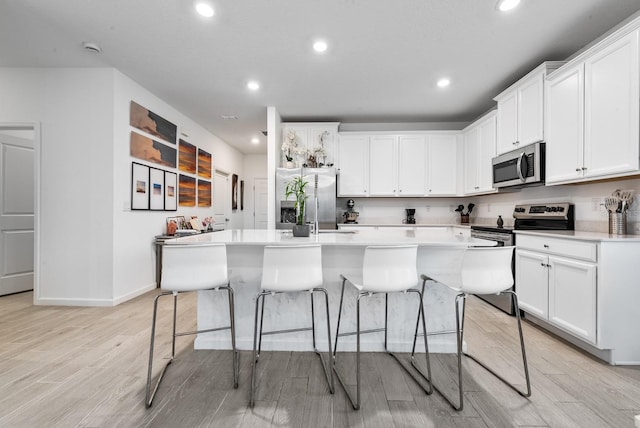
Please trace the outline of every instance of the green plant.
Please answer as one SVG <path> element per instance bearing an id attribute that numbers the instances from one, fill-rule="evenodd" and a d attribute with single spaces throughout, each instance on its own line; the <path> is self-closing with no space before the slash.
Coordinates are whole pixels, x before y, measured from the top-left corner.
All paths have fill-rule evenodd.
<path id="1" fill-rule="evenodd" d="M 295 178 L 287 183 L 285 190 L 285 196 L 288 200 L 290 195 L 295 195 L 296 220 L 297 225 L 305 225 L 305 212 L 306 200 L 308 197 L 305 189 L 308 184 L 301 175 Z"/>

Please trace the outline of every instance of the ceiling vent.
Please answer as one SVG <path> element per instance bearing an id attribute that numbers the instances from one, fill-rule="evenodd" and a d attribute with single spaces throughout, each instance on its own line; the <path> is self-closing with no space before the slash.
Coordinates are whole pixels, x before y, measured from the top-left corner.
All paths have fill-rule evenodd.
<path id="1" fill-rule="evenodd" d="M 90 42 L 83 42 L 82 44 L 84 49 L 90 52 L 97 53 L 101 53 L 101 49 L 96 43 Z"/>
<path id="2" fill-rule="evenodd" d="M 237 116 L 233 115 L 221 115 L 221 118 L 225 120 L 237 120 L 238 118 Z"/>

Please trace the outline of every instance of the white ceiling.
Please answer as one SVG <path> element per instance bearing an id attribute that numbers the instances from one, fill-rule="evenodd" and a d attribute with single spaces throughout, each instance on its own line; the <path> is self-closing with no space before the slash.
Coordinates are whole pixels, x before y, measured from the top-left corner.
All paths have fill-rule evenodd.
<path id="1" fill-rule="evenodd" d="M 496 10 L 494 0 L 211 0 L 217 14 L 209 20 L 195 14 L 192 0 L 0 0 L 0 66 L 23 67 L 114 67 L 244 153 L 265 153 L 266 106 L 275 106 L 285 121 L 337 121 L 345 123 L 389 122 L 456 122 L 473 120 L 494 105 L 492 98 L 544 60 L 562 60 L 640 9 L 639 0 L 523 0 L 519 8 L 504 14 Z M 319 36 L 328 41 L 330 49 L 323 55 L 312 53 L 311 44 Z M 82 49 L 82 41 L 96 42 L 103 50 L 99 55 Z M 451 77 L 451 87 L 441 90 L 434 83 L 442 76 Z M 249 79 L 259 80 L 262 88 L 253 94 L 245 88 Z M 260 136 L 260 146 L 249 143 L 252 136 Z M 237 120 L 222 120 L 221 115 L 237 115 Z"/>

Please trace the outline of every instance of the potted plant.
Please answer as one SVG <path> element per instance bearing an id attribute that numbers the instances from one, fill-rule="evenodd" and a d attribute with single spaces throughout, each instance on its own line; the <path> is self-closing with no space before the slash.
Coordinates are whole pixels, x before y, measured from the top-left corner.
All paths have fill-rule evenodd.
<path id="1" fill-rule="evenodd" d="M 306 187 L 308 183 L 302 176 L 298 176 L 286 184 L 285 191 L 285 196 L 287 200 L 292 194 L 295 198 L 295 202 L 294 206 L 296 210 L 296 223 L 293 227 L 293 235 L 297 237 L 308 237 L 310 234 L 310 226 L 305 221 L 305 216 L 306 200 L 308 197 L 306 194 Z"/>
<path id="2" fill-rule="evenodd" d="M 282 150 L 284 154 L 286 160 L 286 164 L 285 164 L 287 168 L 294 168 L 293 156 L 299 151 L 297 140 L 297 135 L 293 130 L 289 130 L 282 145 Z"/>

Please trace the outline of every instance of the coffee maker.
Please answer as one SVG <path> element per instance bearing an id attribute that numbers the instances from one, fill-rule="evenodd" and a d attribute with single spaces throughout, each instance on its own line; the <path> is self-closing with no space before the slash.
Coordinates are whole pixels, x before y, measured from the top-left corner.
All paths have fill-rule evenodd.
<path id="1" fill-rule="evenodd" d="M 406 209 L 406 216 L 405 223 L 408 224 L 416 224 L 415 213 L 416 210 L 414 209 Z"/>

